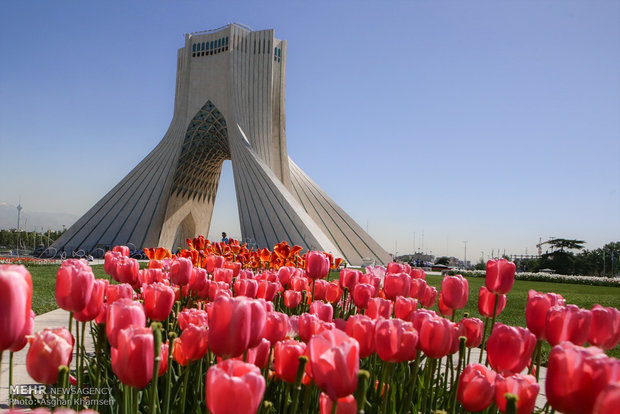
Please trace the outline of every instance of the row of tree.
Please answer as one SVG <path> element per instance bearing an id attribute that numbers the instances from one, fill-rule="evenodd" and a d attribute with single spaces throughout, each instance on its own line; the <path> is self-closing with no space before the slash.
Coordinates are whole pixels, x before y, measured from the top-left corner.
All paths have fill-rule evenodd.
<path id="1" fill-rule="evenodd" d="M 604 276 L 613 277 L 620 274 L 620 242 L 611 242 L 606 244 L 601 248 L 590 250 L 584 248 L 585 241 L 564 239 L 553 239 L 547 242 L 552 248 L 538 258 L 520 259 L 514 260 L 519 271 L 537 272 L 542 270 L 549 269 L 559 274 Z M 485 268 L 485 263 L 480 262 L 474 267 L 481 270 Z"/>
<path id="2" fill-rule="evenodd" d="M 40 232 L 34 231 L 30 232 L 10 230 L 0 230 L 0 248 L 12 250 L 16 249 L 25 250 L 33 250 L 42 245 L 47 246 L 52 244 L 65 230 L 50 230 L 46 232 Z"/>

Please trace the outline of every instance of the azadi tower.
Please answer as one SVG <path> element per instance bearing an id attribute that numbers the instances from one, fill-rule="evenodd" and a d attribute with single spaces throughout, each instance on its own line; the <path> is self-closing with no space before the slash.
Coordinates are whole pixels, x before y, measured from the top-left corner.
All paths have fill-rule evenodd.
<path id="1" fill-rule="evenodd" d="M 285 120 L 286 41 L 275 38 L 273 30 L 253 31 L 241 25 L 231 24 L 222 28 L 185 35 L 185 46 L 178 51 L 174 114 L 168 130 L 159 144 L 120 182 L 52 245 L 59 251 L 71 252 L 81 249 L 87 253 L 117 245 L 134 244 L 137 248 L 161 246 L 171 248 L 185 245 L 185 238 L 208 234 L 223 161 L 232 160 L 242 240 L 252 242 L 258 247 L 272 247 L 282 240 L 308 249 L 330 252 L 354 265 L 366 258 L 385 264 L 391 257 L 370 236 L 302 171 L 287 154 Z"/>

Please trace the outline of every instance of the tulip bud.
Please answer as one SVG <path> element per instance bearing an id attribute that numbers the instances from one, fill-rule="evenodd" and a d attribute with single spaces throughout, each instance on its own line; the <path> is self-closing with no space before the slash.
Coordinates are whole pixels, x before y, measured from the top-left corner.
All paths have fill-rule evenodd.
<path id="1" fill-rule="evenodd" d="M 177 285 L 183 286 L 188 284 L 191 278 L 193 266 L 191 260 L 186 258 L 177 258 L 172 264 L 170 271 L 170 280 L 172 284 Z"/>
<path id="2" fill-rule="evenodd" d="M 375 329 L 375 343 L 377 354 L 383 361 L 396 363 L 415 359 L 416 353 L 416 347 L 418 340 L 418 334 L 411 323 L 402 321 L 399 319 L 380 319 L 376 322 Z"/>
<path id="3" fill-rule="evenodd" d="M 493 329 L 488 341 L 487 346 L 488 360 L 490 365 L 498 372 L 504 374 L 513 374 L 520 373 L 527 365 L 532 355 L 536 342 L 536 337 L 526 329 L 519 327 L 513 327 L 498 323 Z"/>
<path id="4" fill-rule="evenodd" d="M 274 349 L 274 366 L 276 375 L 284 381 L 290 383 L 294 383 L 296 379 L 296 376 L 299 364 L 299 356 L 304 354 L 306 347 L 305 343 L 296 341 L 292 339 L 286 339 L 276 343 Z"/>
<path id="5" fill-rule="evenodd" d="M 487 261 L 485 283 L 487 288 L 493 293 L 506 294 L 511 290 L 514 283 L 516 268 L 515 264 L 503 258 L 499 259 L 495 259 Z"/>
<path id="6" fill-rule="evenodd" d="M 611 307 L 603 307 L 597 304 L 592 309 L 591 313 L 592 317 L 588 338 L 588 342 L 591 344 L 606 350 L 614 348 L 620 341 L 620 312 L 618 309 Z"/>
<path id="7" fill-rule="evenodd" d="M 137 388 L 141 389 L 146 387 L 153 377 L 154 350 L 153 335 L 151 328 L 131 326 L 120 331 L 117 338 L 118 347 L 112 347 L 110 351 L 112 369 L 122 383 Z"/>
<path id="8" fill-rule="evenodd" d="M 496 316 L 499 316 L 504 309 L 506 305 L 506 294 L 495 294 L 488 290 L 485 286 L 481 286 L 479 293 L 478 306 L 478 311 L 482 316 L 491 318 L 493 316 L 494 308 L 496 311 Z M 495 307 L 495 303 L 496 295 L 498 301 L 496 310 Z"/>
<path id="9" fill-rule="evenodd" d="M 581 309 L 575 305 L 559 306 L 557 305 L 550 308 L 546 314 L 545 333 L 545 337 L 552 346 L 556 345 L 563 341 L 567 340 L 572 342 L 577 345 L 583 345 L 586 341 L 590 330 L 591 312 L 585 309 Z"/>
<path id="10" fill-rule="evenodd" d="M 139 327 L 144 327 L 146 323 L 146 318 L 142 304 L 139 302 L 133 301 L 129 299 L 119 299 L 110 305 L 108 309 L 106 321 L 106 334 L 109 342 L 112 347 L 118 347 L 118 343 L 117 339 L 118 335 L 121 330 L 132 326 Z"/>
<path id="11" fill-rule="evenodd" d="M 445 276 L 442 282 L 441 289 L 444 303 L 448 308 L 455 309 L 463 309 L 467 303 L 469 292 L 469 287 L 467 279 L 460 275 L 454 276 Z"/>
<path id="12" fill-rule="evenodd" d="M 346 321 L 345 332 L 351 337 L 358 341 L 360 348 L 360 358 L 366 358 L 375 352 L 375 320 L 365 315 L 357 314 L 358 315 L 353 315 Z"/>
<path id="13" fill-rule="evenodd" d="M 5 350 L 18 345 L 22 345 L 24 334 L 29 328 L 29 320 L 31 313 L 32 289 L 32 281 L 31 276 L 27 269 L 21 265 L 0 265 L 0 316 L 0 353 Z"/>
<path id="14" fill-rule="evenodd" d="M 57 272 L 56 285 L 56 300 L 59 306 L 63 309 L 72 312 L 78 312 L 85 308 L 91 297 L 93 285 L 95 279 L 92 270 L 85 260 L 71 259 L 67 259 L 61 265 Z"/>
<path id="15" fill-rule="evenodd" d="M 30 341 L 30 346 L 26 358 L 26 367 L 29 374 L 34 380 L 41 383 L 50 385 L 56 383 L 58 376 L 58 370 L 60 366 L 69 366 L 71 361 L 74 342 L 73 338 L 67 329 L 63 328 L 47 329 L 36 333 Z"/>
<path id="16" fill-rule="evenodd" d="M 74 313 L 74 317 L 77 321 L 84 322 L 90 321 L 96 318 L 101 313 L 104 303 L 104 298 L 107 287 L 109 283 L 107 280 L 96 279 L 94 282 L 90 299 L 86 306 L 80 311 Z"/>
<path id="17" fill-rule="evenodd" d="M 172 288 L 161 283 L 156 283 L 149 285 L 143 285 L 142 290 L 144 301 L 144 310 L 147 317 L 155 321 L 163 321 L 167 319 L 171 311 L 175 301 L 175 294 Z"/>
<path id="18" fill-rule="evenodd" d="M 465 367 L 460 377 L 457 392 L 457 399 L 467 411 L 477 412 L 482 411 L 490 406 L 495 396 L 495 385 L 496 373 L 483 365 L 479 364 L 470 364 Z"/>
<path id="19" fill-rule="evenodd" d="M 254 365 L 235 360 L 226 360 L 210 367 L 207 373 L 206 384 L 206 394 L 207 406 L 211 414 L 226 414 L 230 413 L 243 414 L 248 414 L 255 413 L 262 398 L 265 390 L 265 381 L 258 367 Z M 234 396 L 234 398 L 223 398 L 223 396 Z"/>
<path id="20" fill-rule="evenodd" d="M 531 414 L 534 410 L 537 396 L 540 388 L 535 379 L 532 375 L 526 375 L 516 374 L 505 378 L 498 374 L 495 381 L 496 399 L 496 404 L 501 412 L 505 414 L 507 404 L 505 394 L 513 394 L 517 396 L 516 411 L 517 414 Z"/>
<path id="21" fill-rule="evenodd" d="M 316 251 L 309 251 L 306 256 L 305 269 L 309 278 L 314 279 L 323 279 L 328 275 L 330 267 L 330 262 L 328 257 L 324 253 Z"/>

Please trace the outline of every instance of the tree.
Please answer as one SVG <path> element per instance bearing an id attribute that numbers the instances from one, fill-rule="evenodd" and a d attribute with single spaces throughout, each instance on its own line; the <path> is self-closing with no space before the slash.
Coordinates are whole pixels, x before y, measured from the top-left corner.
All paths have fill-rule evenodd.
<path id="1" fill-rule="evenodd" d="M 555 238 L 551 239 L 547 242 L 549 244 L 557 250 L 558 248 L 562 252 L 564 252 L 564 249 L 571 250 L 579 250 L 583 249 L 583 246 L 586 242 L 581 240 L 569 239 Z"/>
<path id="2" fill-rule="evenodd" d="M 450 261 L 449 257 L 443 256 L 437 259 L 436 258 L 435 264 L 449 265 Z"/>

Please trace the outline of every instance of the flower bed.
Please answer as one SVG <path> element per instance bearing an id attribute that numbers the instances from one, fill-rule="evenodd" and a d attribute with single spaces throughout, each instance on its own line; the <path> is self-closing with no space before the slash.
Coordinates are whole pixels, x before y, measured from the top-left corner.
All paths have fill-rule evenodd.
<path id="1" fill-rule="evenodd" d="M 323 252 L 307 252 L 280 242 L 272 251 L 264 249 L 253 251 L 235 241 L 213 244 L 201 237 L 188 241 L 189 248 L 176 255 L 165 249 L 146 249 L 150 266 L 141 270 L 137 260 L 128 257 L 129 249 L 120 245 L 106 255 L 104 268 L 114 281 L 96 280 L 87 262 L 74 259 L 65 260 L 57 271 L 56 298 L 58 305 L 71 313 L 68 326 L 32 333 L 34 316 L 30 309 L 33 282 L 25 266 L 0 265 L 0 315 L 10 316 L 0 319 L 0 351 L 15 352 L 29 344 L 26 366 L 31 377 L 46 386 L 36 398 L 18 398 L 24 406 L 62 404 L 77 410 L 94 407 L 98 412 L 191 413 L 345 413 L 474 412 L 486 410 L 514 413 L 533 413 L 540 386 L 538 382 L 542 343 L 552 344 L 545 385 L 549 404 L 542 409 L 575 413 L 610 412 L 620 395 L 620 362 L 602 353 L 620 342 L 620 311 L 596 305 L 590 310 L 567 304 L 560 295 L 530 291 L 526 311 L 527 329 L 494 322 L 505 308 L 515 277 L 515 265 L 503 259 L 489 261 L 477 305 L 482 319 L 462 315 L 469 298 L 469 281 L 460 275 L 444 277 L 440 291 L 426 283 L 424 271 L 396 263 L 359 270 L 341 269 L 338 281 L 325 281 L 330 270 L 338 267 L 340 261 Z M 471 348 L 484 348 L 489 360 L 471 360 Z M 85 335 L 93 335 L 95 353 L 84 352 Z M 108 404 L 93 404 L 104 389 Z M 430 309 L 437 302 L 440 314 Z"/>
<path id="2" fill-rule="evenodd" d="M 563 275 L 540 272 L 536 273 L 528 272 L 519 272 L 515 274 L 515 280 L 536 281 L 564 283 L 587 285 L 596 286 L 603 286 L 620 287 L 620 278 L 615 278 L 591 276 L 571 275 Z M 446 274 L 451 275 L 461 274 L 465 277 L 480 277 L 484 278 L 486 276 L 486 272 L 482 270 L 462 271 L 449 270 Z"/>

